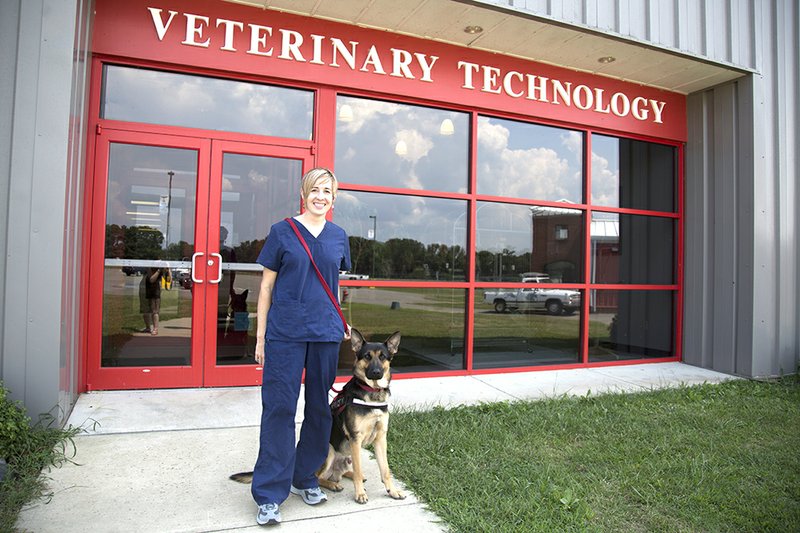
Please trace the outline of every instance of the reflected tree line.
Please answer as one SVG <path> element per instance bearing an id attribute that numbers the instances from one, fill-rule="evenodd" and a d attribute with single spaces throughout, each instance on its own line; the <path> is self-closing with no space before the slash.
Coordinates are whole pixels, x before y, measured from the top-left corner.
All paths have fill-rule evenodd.
<path id="1" fill-rule="evenodd" d="M 382 242 L 361 237 L 349 236 L 352 268 L 351 272 L 376 278 L 411 279 L 451 279 L 457 276 L 463 280 L 466 262 L 466 250 L 460 246 L 450 246 L 443 244 L 425 244 L 417 240 L 404 238 L 395 238 Z"/>
<path id="2" fill-rule="evenodd" d="M 415 239 L 395 238 L 382 242 L 352 235 L 349 239 L 351 251 L 352 273 L 377 278 L 432 280 L 465 279 L 466 251 L 462 246 L 436 243 L 427 245 Z M 124 259 L 161 260 L 188 260 L 194 252 L 194 244 L 182 241 L 164 246 L 164 234 L 157 229 L 144 226 L 130 226 L 110 224 L 106 226 L 106 257 Z M 518 255 L 514 250 L 503 249 L 501 253 L 480 250 L 476 255 L 476 278 L 485 281 L 519 281 L 520 274 L 530 270 L 531 252 Z M 255 263 L 266 239 L 257 239 L 242 242 L 232 248 L 238 263 Z"/>
<path id="3" fill-rule="evenodd" d="M 163 233 L 157 229 L 145 226 L 129 226 L 113 224 L 107 224 L 106 229 L 106 257 L 122 259 L 161 260 L 188 261 L 194 252 L 194 244 L 183 241 L 170 244 L 165 248 L 164 243 L 165 238 Z M 237 262 L 255 262 L 266 239 L 243 241 L 232 249 Z"/>
<path id="4" fill-rule="evenodd" d="M 404 238 L 390 239 L 385 242 L 359 237 L 350 236 L 352 272 L 356 274 L 368 275 L 372 278 L 412 279 L 421 280 L 437 280 L 456 279 L 462 282 L 466 277 L 466 249 L 460 245 L 434 244 L 425 244 L 417 240 Z M 531 260 L 531 252 L 519 255 L 514 251 L 507 248 L 500 253 L 485 251 L 479 251 L 476 256 L 476 271 L 477 279 L 487 281 L 519 281 L 520 274 L 530 270 Z"/>

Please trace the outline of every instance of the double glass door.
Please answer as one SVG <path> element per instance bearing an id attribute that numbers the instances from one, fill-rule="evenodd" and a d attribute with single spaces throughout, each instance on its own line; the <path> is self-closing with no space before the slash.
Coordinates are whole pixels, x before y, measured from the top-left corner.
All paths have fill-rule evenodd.
<path id="1" fill-rule="evenodd" d="M 254 361 L 257 303 L 262 267 L 255 262 L 271 225 L 300 211 L 300 178 L 311 162 L 310 149 L 110 130 L 106 129 L 97 138 L 93 192 L 88 326 L 89 360 L 87 387 L 91 389 L 158 388 L 260 384 L 261 368 Z"/>

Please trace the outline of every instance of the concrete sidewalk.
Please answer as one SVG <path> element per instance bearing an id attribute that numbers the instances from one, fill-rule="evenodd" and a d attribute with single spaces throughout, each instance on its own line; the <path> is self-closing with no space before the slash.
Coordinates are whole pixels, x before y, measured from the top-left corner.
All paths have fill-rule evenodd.
<path id="1" fill-rule="evenodd" d="M 265 531 L 255 524 L 255 506 L 247 486 L 227 480 L 231 473 L 250 470 L 257 453 L 260 412 L 260 389 L 248 388 L 193 389 L 101 392 L 81 395 L 67 423 L 86 428 L 87 432 L 75 438 L 76 452 L 73 462 L 47 473 L 54 496 L 49 503 L 39 502 L 22 512 L 17 526 L 21 532 L 174 532 Z M 679 363 L 656 363 L 643 365 L 458 377 L 436 377 L 420 379 L 395 379 L 392 383 L 393 407 L 425 408 L 500 401 L 537 399 L 556 396 L 642 391 L 685 384 L 717 383 L 734 377 Z M 412 493 L 404 500 L 392 500 L 384 491 L 375 461 L 364 451 L 369 502 L 364 506 L 354 502 L 352 485 L 345 480 L 343 493 L 329 494 L 329 502 L 316 507 L 307 506 L 296 496 L 291 496 L 281 507 L 283 523 L 272 531 L 303 532 L 376 529 L 375 523 L 392 525 L 379 528 L 384 532 L 439 532 L 447 529 Z M 302 401 L 298 408 L 298 419 L 302 412 Z"/>

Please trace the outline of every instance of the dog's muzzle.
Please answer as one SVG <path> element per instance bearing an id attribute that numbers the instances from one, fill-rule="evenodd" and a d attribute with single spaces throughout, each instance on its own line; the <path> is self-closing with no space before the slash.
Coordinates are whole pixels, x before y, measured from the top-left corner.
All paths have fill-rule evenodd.
<path id="1" fill-rule="evenodd" d="M 383 368 L 381 364 L 372 363 L 367 369 L 365 373 L 366 377 L 371 380 L 380 380 L 383 376 Z"/>

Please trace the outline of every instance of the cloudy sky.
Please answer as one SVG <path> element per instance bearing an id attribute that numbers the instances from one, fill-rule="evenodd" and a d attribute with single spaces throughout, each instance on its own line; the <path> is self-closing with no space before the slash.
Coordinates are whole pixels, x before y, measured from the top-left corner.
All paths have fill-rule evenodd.
<path id="1" fill-rule="evenodd" d="M 107 118 L 157 124 L 166 124 L 199 128 L 305 139 L 311 139 L 313 119 L 313 92 L 251 83 L 117 66 L 109 66 L 106 73 L 103 117 Z"/>

